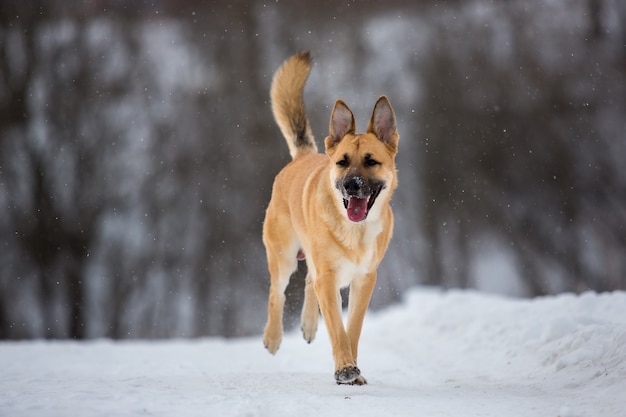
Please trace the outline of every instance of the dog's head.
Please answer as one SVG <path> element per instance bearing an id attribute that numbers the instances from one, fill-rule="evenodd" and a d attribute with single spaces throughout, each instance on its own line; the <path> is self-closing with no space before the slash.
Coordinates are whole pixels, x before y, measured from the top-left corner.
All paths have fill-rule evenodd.
<path id="1" fill-rule="evenodd" d="M 355 134 L 355 120 L 352 112 L 343 101 L 337 99 L 331 115 L 329 136 L 325 140 L 326 152 L 331 161 L 330 180 L 340 206 L 344 207 L 347 218 L 351 221 L 357 223 L 380 216 L 380 208 L 388 202 L 397 183 L 395 165 L 395 158 L 399 139 L 394 112 L 387 98 L 382 95 L 375 104 L 366 133 Z"/>

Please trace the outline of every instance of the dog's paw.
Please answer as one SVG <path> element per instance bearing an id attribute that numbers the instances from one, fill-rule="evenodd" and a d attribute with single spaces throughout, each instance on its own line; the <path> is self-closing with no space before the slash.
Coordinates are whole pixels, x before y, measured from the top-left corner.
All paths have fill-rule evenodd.
<path id="1" fill-rule="evenodd" d="M 350 384 L 353 385 L 365 385 L 367 384 L 367 380 L 361 375 L 360 375 Z"/>
<path id="2" fill-rule="evenodd" d="M 315 338 L 315 337 L 317 330 L 317 321 L 313 321 L 307 322 L 303 321 L 301 325 L 301 331 L 302 329 L 303 338 L 308 342 L 306 343 L 311 343 Z"/>
<path id="3" fill-rule="evenodd" d="M 273 355 L 277 352 L 280 346 L 280 342 L 275 342 L 264 340 L 264 345 L 267 350 Z"/>
<path id="4" fill-rule="evenodd" d="M 282 339 L 282 335 L 280 334 L 277 336 L 273 335 L 275 336 L 270 335 L 270 332 L 266 331 L 264 334 L 263 342 L 266 349 L 273 355 L 276 353 L 280 346 Z"/>
<path id="5" fill-rule="evenodd" d="M 362 385 L 366 382 L 364 378 L 360 377 L 360 371 L 358 367 L 349 365 L 342 368 L 336 371 L 334 375 L 337 384 L 353 384 Z M 363 382 L 357 382 L 361 380 Z"/>

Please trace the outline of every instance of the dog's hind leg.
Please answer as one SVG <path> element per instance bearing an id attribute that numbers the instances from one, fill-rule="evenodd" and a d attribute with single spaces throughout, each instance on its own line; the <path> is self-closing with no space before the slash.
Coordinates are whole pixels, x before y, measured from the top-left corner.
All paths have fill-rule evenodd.
<path id="1" fill-rule="evenodd" d="M 270 276 L 270 286 L 268 302 L 268 318 L 264 333 L 263 343 L 270 353 L 275 354 L 281 343 L 283 332 L 283 312 L 285 300 L 285 291 L 291 276 L 297 267 L 297 256 L 299 248 L 299 243 L 290 223 L 283 217 L 271 215 L 270 209 L 265 219 L 263 240 L 266 248 L 268 265 Z"/>
<path id="2" fill-rule="evenodd" d="M 310 343 L 314 340 L 318 326 L 319 318 L 319 307 L 317 298 L 314 287 L 312 271 L 310 269 L 306 276 L 304 300 L 301 317 L 301 329 L 305 340 Z"/>
<path id="3" fill-rule="evenodd" d="M 264 344 L 270 353 L 275 354 L 279 347 L 282 339 L 283 331 L 283 312 L 285 300 L 285 291 L 291 276 L 297 267 L 296 255 L 296 251 L 291 255 L 292 250 L 280 251 L 268 247 L 268 263 L 271 279 L 269 296 L 268 301 L 268 318 L 264 333 Z"/>
<path id="4" fill-rule="evenodd" d="M 283 312 L 285 300 L 285 291 L 292 273 L 297 267 L 295 252 L 289 261 L 280 254 L 271 253 L 268 249 L 268 261 L 271 280 L 268 302 L 268 319 L 265 327 L 263 340 L 265 346 L 270 353 L 275 354 L 279 347 L 282 339 L 283 331 Z"/>

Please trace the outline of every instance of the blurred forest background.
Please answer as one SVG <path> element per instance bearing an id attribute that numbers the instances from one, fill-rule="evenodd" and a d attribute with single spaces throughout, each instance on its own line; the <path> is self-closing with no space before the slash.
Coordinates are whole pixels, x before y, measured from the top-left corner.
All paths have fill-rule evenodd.
<path id="1" fill-rule="evenodd" d="M 521 296 L 626 288 L 626 2 L 620 0 L 314 1 L 118 1 L 6 0 L 0 6 L 0 338 L 142 338 L 251 335 L 262 332 L 269 281 L 261 238 L 262 221 L 274 176 L 290 157 L 272 117 L 267 95 L 273 71 L 294 51 L 310 49 L 316 62 L 304 96 L 318 143 L 326 136 L 331 108 L 336 98 L 343 98 L 356 114 L 358 130 L 363 130 L 377 96 L 387 94 L 396 110 L 401 137 L 399 163 L 400 185 L 392 201 L 397 220 L 394 238 L 381 268 L 372 306 L 380 307 L 398 300 L 406 288 L 417 285 L 470 288 Z M 300 272 L 287 290 L 297 297 L 288 307 L 292 325 L 297 315 L 302 276 Z"/>

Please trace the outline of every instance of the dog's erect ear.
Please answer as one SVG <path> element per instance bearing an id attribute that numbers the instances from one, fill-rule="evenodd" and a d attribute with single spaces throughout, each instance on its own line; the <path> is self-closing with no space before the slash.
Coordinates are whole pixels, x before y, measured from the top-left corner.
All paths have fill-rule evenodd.
<path id="1" fill-rule="evenodd" d="M 351 133 L 355 134 L 355 120 L 353 114 L 346 104 L 341 100 L 337 100 L 331 113 L 330 126 L 329 130 L 330 130 L 329 136 L 326 138 L 325 143 L 326 149 L 332 148 L 342 140 L 344 136 Z"/>
<path id="2" fill-rule="evenodd" d="M 372 133 L 381 141 L 395 150 L 397 147 L 399 136 L 397 131 L 395 115 L 390 103 L 386 96 L 381 96 L 377 101 L 374 107 L 373 112 L 368 127 L 367 132 Z"/>

